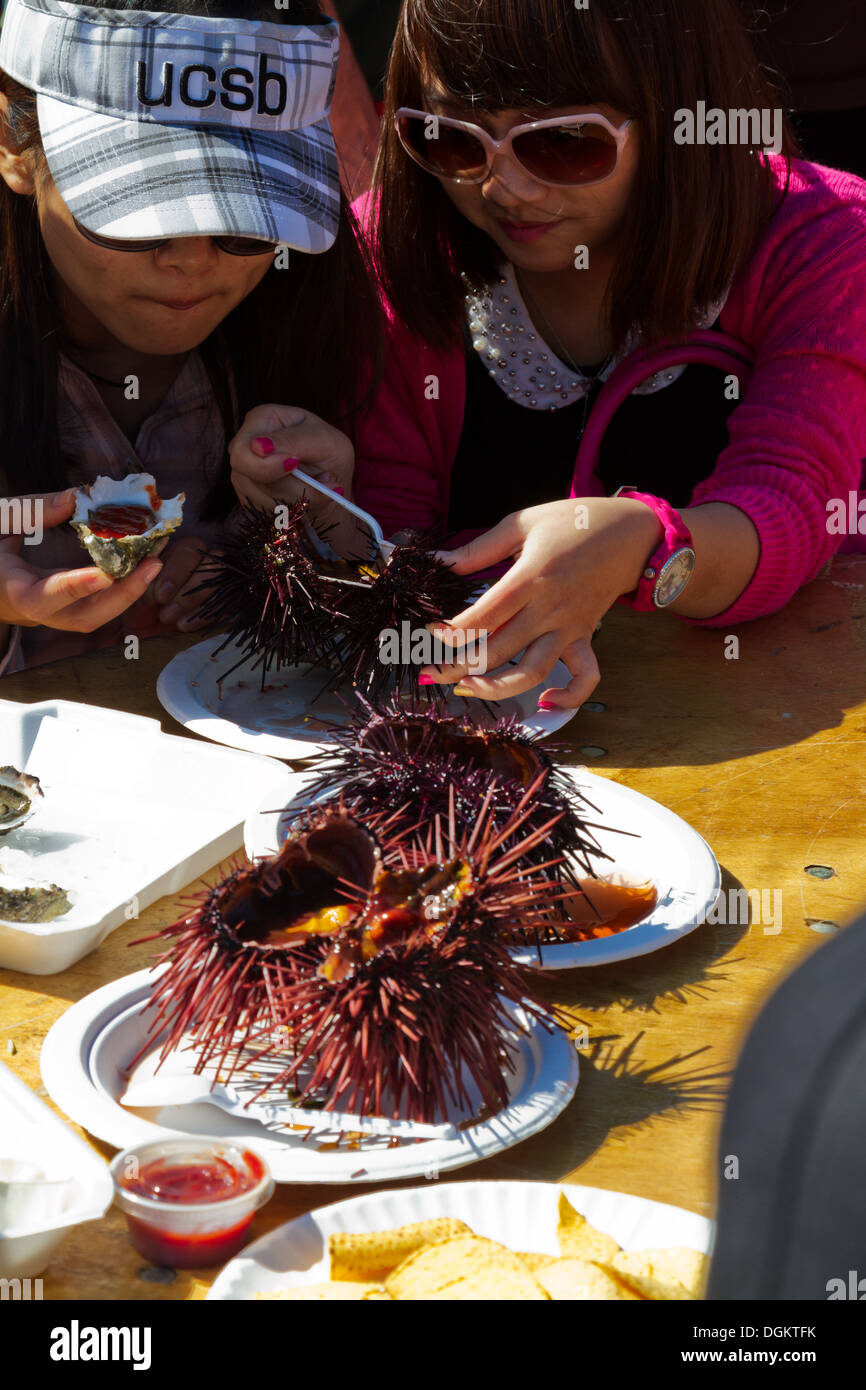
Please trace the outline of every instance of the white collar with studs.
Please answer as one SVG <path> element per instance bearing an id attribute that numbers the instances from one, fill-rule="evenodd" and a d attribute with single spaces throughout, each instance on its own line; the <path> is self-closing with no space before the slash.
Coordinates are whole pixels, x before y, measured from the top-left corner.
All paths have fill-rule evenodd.
<path id="1" fill-rule="evenodd" d="M 609 359 L 597 375 L 587 375 L 564 363 L 538 331 L 520 291 L 513 266 L 508 262 L 497 281 L 480 292 L 470 291 L 465 294 L 466 315 L 473 348 L 496 383 L 515 403 L 533 410 L 560 410 L 584 398 L 596 382 L 604 383 L 623 359 L 639 345 L 639 336 L 630 334 L 624 347 Z M 652 395 L 677 380 L 687 368 L 683 365 L 658 371 L 631 393 L 638 395 Z M 725 301 L 726 295 L 696 318 L 696 327 L 704 328 L 716 321 Z"/>

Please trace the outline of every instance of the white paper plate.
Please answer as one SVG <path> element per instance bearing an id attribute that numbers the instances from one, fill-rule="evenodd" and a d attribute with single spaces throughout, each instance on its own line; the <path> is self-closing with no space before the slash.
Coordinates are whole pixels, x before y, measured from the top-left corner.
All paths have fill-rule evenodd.
<path id="1" fill-rule="evenodd" d="M 677 815 L 646 796 L 582 767 L 561 770 L 599 811 L 587 813 L 590 820 L 602 823 L 604 828 L 593 831 L 602 849 L 612 856 L 612 861 L 598 860 L 600 877 L 616 876 L 633 883 L 653 882 L 659 897 L 655 909 L 642 922 L 614 935 L 587 941 L 541 947 L 541 961 L 534 946 L 513 951 L 514 960 L 523 965 L 550 970 L 602 965 L 647 954 L 675 942 L 701 924 L 716 901 L 721 887 L 721 872 L 714 854 L 702 837 Z M 279 829 L 284 812 L 276 809 L 272 799 L 248 817 L 244 834 L 246 853 L 252 858 L 274 854 L 284 841 Z M 306 803 L 305 789 L 316 775 L 314 769 L 293 775 L 292 795 L 286 806 L 299 813 Z M 619 834 L 615 830 L 635 832 L 640 838 Z"/>
<path id="2" fill-rule="evenodd" d="M 261 674 L 248 662 L 238 668 L 219 686 L 219 675 L 229 670 L 241 654 L 233 645 L 214 655 L 223 638 L 216 636 L 183 651 L 170 661 L 158 678 L 157 695 L 164 708 L 188 730 L 219 743 L 296 762 L 312 757 L 330 747 L 331 740 L 318 726 L 320 722 L 344 722 L 356 703 L 349 687 L 342 696 L 330 693 L 316 700 L 330 676 L 328 672 L 306 667 L 287 668 L 268 676 L 266 690 L 261 691 Z M 495 706 L 498 715 L 518 714 L 526 731 L 550 734 L 564 726 L 574 716 L 575 710 L 538 712 L 536 706 L 541 692 L 552 684 L 567 684 L 571 674 L 559 662 L 547 679 L 533 690 Z M 467 709 L 481 720 L 487 717 L 481 702 L 456 699 L 452 704 L 462 712 Z"/>
<path id="3" fill-rule="evenodd" d="M 564 1193 L 575 1209 L 626 1249 L 654 1249 L 683 1245 L 709 1254 L 714 1231 L 713 1223 L 693 1212 L 627 1194 L 576 1185 L 505 1181 L 433 1184 L 366 1195 L 321 1208 L 277 1228 L 236 1256 L 219 1275 L 205 1297 L 217 1301 L 250 1299 L 260 1292 L 325 1281 L 329 1278 L 328 1237 L 337 1232 L 367 1233 L 423 1220 L 448 1216 L 463 1219 L 476 1234 L 497 1241 L 515 1251 L 532 1251 L 557 1256 L 560 1252 L 556 1236 L 559 1194 Z"/>
<path id="4" fill-rule="evenodd" d="M 509 1084 L 510 1105 L 491 1119 L 464 1129 L 452 1140 L 401 1141 L 399 1147 L 387 1147 L 387 1138 L 363 1141 L 362 1150 L 314 1150 L 297 1135 L 276 1135 L 254 1120 L 236 1118 L 209 1104 L 167 1107 L 157 1111 L 131 1112 L 118 1103 L 127 1083 L 122 1072 L 146 1041 L 147 1019 L 138 1012 L 150 993 L 151 971 L 141 971 L 100 988 L 71 1007 L 51 1028 L 42 1047 L 41 1066 L 44 1083 L 54 1102 L 92 1134 L 120 1148 L 159 1138 L 204 1134 L 241 1140 L 258 1151 L 269 1162 L 275 1180 L 285 1182 L 381 1182 L 445 1171 L 497 1153 L 544 1129 L 562 1112 L 574 1094 L 578 1078 L 578 1055 L 571 1040 L 559 1029 L 550 1034 L 517 1012 L 516 1019 L 527 1031 L 514 1038 L 518 1045 L 517 1069 Z"/>

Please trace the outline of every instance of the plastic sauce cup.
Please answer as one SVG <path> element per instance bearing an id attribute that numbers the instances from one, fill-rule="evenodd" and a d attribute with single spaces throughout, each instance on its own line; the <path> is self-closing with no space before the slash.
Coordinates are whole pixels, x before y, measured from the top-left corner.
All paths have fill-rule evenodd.
<path id="1" fill-rule="evenodd" d="M 110 1163 L 116 1202 L 126 1216 L 131 1243 L 141 1254 L 157 1265 L 178 1268 L 206 1267 L 224 1263 L 246 1243 L 248 1230 L 255 1212 L 270 1199 L 275 1186 L 266 1163 L 259 1155 L 239 1144 L 214 1140 L 182 1139 L 151 1142 L 122 1151 Z"/>

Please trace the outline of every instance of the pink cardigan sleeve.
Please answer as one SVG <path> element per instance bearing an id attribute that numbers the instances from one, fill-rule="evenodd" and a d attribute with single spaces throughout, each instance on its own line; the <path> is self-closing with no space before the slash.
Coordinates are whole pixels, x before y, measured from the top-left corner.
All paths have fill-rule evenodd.
<path id="1" fill-rule="evenodd" d="M 356 428 L 355 497 L 359 505 L 377 517 L 387 536 L 407 526 L 422 532 L 443 532 L 446 523 L 451 465 L 456 454 L 465 403 L 465 370 L 460 353 L 442 354 L 430 350 L 392 321 L 389 326 L 383 375 L 373 403 Z"/>
<path id="2" fill-rule="evenodd" d="M 379 520 L 386 536 L 404 528 L 433 533 L 443 530 L 447 516 L 451 467 L 458 446 L 465 404 L 465 370 L 460 352 L 436 353 L 397 320 L 383 295 L 382 302 L 386 336 L 382 377 L 368 411 L 358 421 L 355 432 L 356 459 L 354 481 L 355 501 Z M 364 235 L 369 238 L 376 205 L 371 193 L 358 198 L 352 208 Z"/>
<path id="3" fill-rule="evenodd" d="M 801 586 L 814 578 L 842 541 L 828 530 L 828 501 L 858 491 L 866 448 L 866 182 L 797 161 L 791 190 L 754 259 L 734 285 L 720 325 L 753 346 L 756 367 L 744 399 L 729 419 L 729 443 L 711 476 L 696 488 L 691 505 L 721 501 L 741 509 L 753 522 L 760 536 L 760 558 L 754 577 L 738 600 L 723 613 L 701 621 L 707 625 L 725 625 L 769 614 L 784 606 Z"/>

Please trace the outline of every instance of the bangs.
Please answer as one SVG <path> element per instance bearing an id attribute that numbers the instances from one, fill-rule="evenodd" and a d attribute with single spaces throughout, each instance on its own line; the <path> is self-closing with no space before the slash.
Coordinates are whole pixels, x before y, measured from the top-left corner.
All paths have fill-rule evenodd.
<path id="1" fill-rule="evenodd" d="M 598 13 L 598 6 L 576 11 L 573 0 L 499 0 L 407 0 L 402 21 L 402 42 L 411 73 L 407 90 L 399 94 L 400 104 L 419 106 L 425 95 L 425 85 L 435 78 L 455 101 L 485 112 L 605 103 L 635 116 L 641 115 L 641 84 L 627 80 L 627 64 L 614 39 L 614 27 Z"/>

